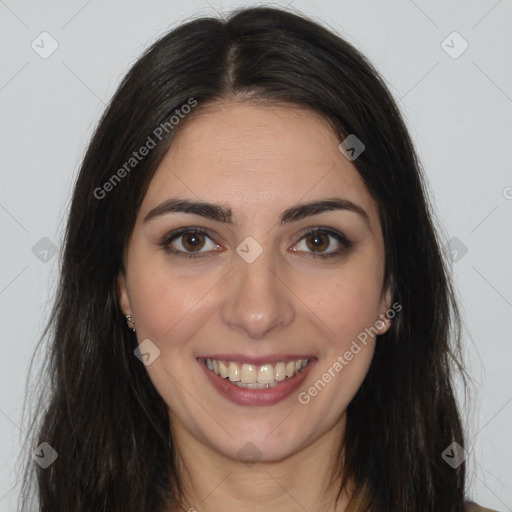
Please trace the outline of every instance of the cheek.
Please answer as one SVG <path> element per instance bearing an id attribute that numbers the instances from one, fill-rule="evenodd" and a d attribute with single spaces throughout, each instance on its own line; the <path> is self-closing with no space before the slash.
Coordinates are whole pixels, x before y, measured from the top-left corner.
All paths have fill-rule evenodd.
<path id="1" fill-rule="evenodd" d="M 311 299 L 308 304 L 313 312 L 323 321 L 326 342 L 321 351 L 317 367 L 308 387 L 301 389 L 298 398 L 299 403 L 310 409 L 310 413 L 322 416 L 322 425 L 329 425 L 336 421 L 340 413 L 346 409 L 365 379 L 374 354 L 376 339 L 375 323 L 379 318 L 380 297 L 381 293 L 380 281 L 371 271 L 364 275 L 354 272 L 347 272 L 325 281 L 323 289 L 325 293 L 319 293 L 319 286 L 309 288 Z"/>
<path id="2" fill-rule="evenodd" d="M 365 329 L 373 326 L 378 318 L 381 299 L 381 288 L 382 276 L 371 268 L 358 268 L 354 266 L 347 267 L 324 277 L 317 276 L 313 279 L 309 279 L 300 285 L 300 296 L 304 298 L 304 303 L 324 323 L 326 337 L 341 349 Z"/>
<path id="3" fill-rule="evenodd" d="M 196 388 L 196 384 L 190 380 L 190 374 L 197 370 L 195 360 L 191 355 L 194 350 L 194 345 L 199 339 L 197 332 L 215 309 L 214 304 L 215 293 L 208 293 L 222 275 L 212 272 L 202 277 L 187 275 L 186 268 L 182 273 L 163 261 L 157 261 L 147 264 L 148 259 L 132 257 L 133 271 L 130 275 L 132 305 L 136 321 L 136 332 L 139 344 L 146 339 L 151 340 L 160 350 L 159 355 L 152 364 L 146 367 L 149 376 L 161 396 L 171 409 L 185 408 L 188 414 L 199 413 L 188 408 L 187 399 L 188 394 L 197 397 L 201 396 L 200 390 Z M 181 383 L 186 383 L 188 393 L 181 393 Z"/>
<path id="4" fill-rule="evenodd" d="M 164 357 L 174 355 L 181 350 L 191 348 L 190 340 L 194 340 L 194 334 L 215 309 L 216 286 L 220 284 L 223 274 L 222 269 L 208 268 L 198 276 L 197 271 L 193 272 L 193 267 L 169 262 L 166 255 L 147 254 L 143 251 L 135 252 L 131 255 L 130 282 L 130 288 L 132 308 L 136 319 L 137 336 L 140 342 L 144 339 L 148 338 L 158 345 Z"/>
<path id="5" fill-rule="evenodd" d="M 312 386 L 303 390 L 301 404 L 307 404 L 320 414 L 325 414 L 324 423 L 329 424 L 336 419 L 338 414 L 347 407 L 357 392 L 365 378 L 373 357 L 376 340 L 375 322 L 379 319 L 381 300 L 381 285 L 383 275 L 378 264 L 363 261 L 364 265 L 349 266 L 324 283 L 324 294 L 319 293 L 319 288 L 310 288 L 314 310 L 329 328 L 328 338 L 330 342 L 324 353 L 324 357 L 318 366 Z"/>

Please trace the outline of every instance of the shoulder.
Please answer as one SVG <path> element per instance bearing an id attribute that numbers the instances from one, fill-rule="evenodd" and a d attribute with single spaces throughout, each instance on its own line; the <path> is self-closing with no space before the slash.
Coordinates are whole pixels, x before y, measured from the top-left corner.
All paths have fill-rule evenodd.
<path id="1" fill-rule="evenodd" d="M 466 502 L 465 505 L 465 512 L 498 512 L 494 510 L 482 507 L 473 502 Z"/>

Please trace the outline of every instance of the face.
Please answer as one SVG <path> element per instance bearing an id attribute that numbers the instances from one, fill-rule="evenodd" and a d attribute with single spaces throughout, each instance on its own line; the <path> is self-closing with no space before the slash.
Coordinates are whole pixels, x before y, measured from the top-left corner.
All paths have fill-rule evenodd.
<path id="1" fill-rule="evenodd" d="M 146 368 L 153 383 L 168 406 L 173 436 L 194 441 L 223 456 L 238 460 L 250 455 L 243 450 L 256 450 L 261 461 L 281 460 L 292 455 L 344 424 L 346 408 L 362 383 L 372 359 L 376 337 L 390 326 L 384 315 L 390 306 L 389 295 L 382 288 L 384 273 L 384 247 L 377 207 L 352 163 L 338 149 L 339 142 L 327 122 L 317 114 L 298 108 L 254 105 L 246 102 L 217 103 L 182 126 L 153 178 L 141 206 L 125 255 L 125 274 L 119 276 L 119 297 L 124 312 L 134 315 L 138 340 L 149 354 Z"/>

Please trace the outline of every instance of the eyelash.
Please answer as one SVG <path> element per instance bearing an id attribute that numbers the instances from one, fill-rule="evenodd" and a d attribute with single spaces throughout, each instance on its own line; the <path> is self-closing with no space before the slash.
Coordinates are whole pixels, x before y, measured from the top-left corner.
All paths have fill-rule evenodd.
<path id="1" fill-rule="evenodd" d="M 213 241 L 213 240 L 206 230 L 194 227 L 186 227 L 171 232 L 164 236 L 159 245 L 170 254 L 191 259 L 206 257 L 209 251 L 203 253 L 197 252 L 187 252 L 170 248 L 170 243 L 186 234 L 198 234 L 205 235 Z M 296 245 L 308 236 L 317 234 L 322 235 L 331 235 L 342 247 L 331 253 L 317 253 L 313 252 L 307 253 L 313 259 L 317 258 L 326 259 L 341 255 L 345 251 L 350 249 L 354 244 L 342 233 L 330 228 L 318 227 L 304 233 L 295 245 Z M 297 253 L 302 251 L 293 251 Z"/>

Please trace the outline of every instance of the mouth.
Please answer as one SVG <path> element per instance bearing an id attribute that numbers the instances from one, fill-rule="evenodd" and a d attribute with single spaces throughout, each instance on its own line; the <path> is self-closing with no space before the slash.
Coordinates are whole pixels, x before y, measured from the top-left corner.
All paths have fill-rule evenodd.
<path id="1" fill-rule="evenodd" d="M 298 388 L 316 362 L 316 358 L 309 356 L 292 358 L 288 357 L 276 362 L 263 362 L 259 361 L 245 362 L 241 360 L 231 360 L 227 357 L 206 357 L 198 359 L 214 388 L 224 397 L 240 405 L 271 405 L 285 399 Z"/>

